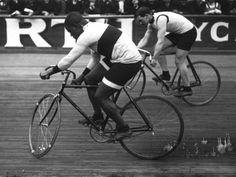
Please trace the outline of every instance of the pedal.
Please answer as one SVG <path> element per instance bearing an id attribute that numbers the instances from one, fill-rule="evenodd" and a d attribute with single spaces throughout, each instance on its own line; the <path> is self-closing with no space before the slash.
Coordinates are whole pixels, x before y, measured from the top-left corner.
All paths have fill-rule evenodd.
<path id="1" fill-rule="evenodd" d="M 85 119 L 83 123 L 83 120 L 79 120 L 78 123 L 86 127 L 92 126 L 91 125 L 91 123 L 87 121 L 88 122 L 84 122 L 86 121 Z M 93 122 L 99 126 L 102 125 L 103 121 L 104 120 L 97 120 Z"/>
<path id="2" fill-rule="evenodd" d="M 107 143 L 111 143 L 116 144 L 120 142 L 118 141 L 116 141 L 113 137 L 109 139 L 105 142 Z"/>
<path id="3" fill-rule="evenodd" d="M 156 77 L 153 77 L 152 79 L 155 83 L 156 81 L 156 84 L 160 83 L 164 83 L 163 82 L 167 84 L 168 85 L 169 85 L 173 82 L 166 80 L 162 80 Z"/>
<path id="4" fill-rule="evenodd" d="M 78 120 L 78 124 L 80 124 L 84 126 L 85 127 L 89 127 L 90 123 L 82 123 L 79 121 Z"/>
<path id="5" fill-rule="evenodd" d="M 159 82 L 161 82 L 157 77 L 153 77 L 152 79 L 156 84 L 157 86 Z"/>
<path id="6" fill-rule="evenodd" d="M 175 97 L 180 98 L 191 96 L 192 96 L 193 92 L 192 94 L 192 91 L 187 92 L 185 91 L 178 90 L 174 95 Z"/>

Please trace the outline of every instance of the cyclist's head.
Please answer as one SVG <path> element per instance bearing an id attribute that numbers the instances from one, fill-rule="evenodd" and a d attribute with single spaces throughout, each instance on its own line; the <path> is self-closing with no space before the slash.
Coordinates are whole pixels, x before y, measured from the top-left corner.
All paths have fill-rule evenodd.
<path id="1" fill-rule="evenodd" d="M 136 11 L 135 16 L 136 22 L 138 22 L 140 24 L 146 24 L 150 23 L 153 18 L 153 14 L 152 10 L 151 10 L 147 7 L 141 7 Z"/>
<path id="2" fill-rule="evenodd" d="M 67 16 L 64 23 L 65 27 L 70 34 L 76 39 L 78 38 L 83 31 L 83 26 L 87 24 L 88 22 L 89 21 L 85 20 L 81 14 L 77 12 L 70 12 Z"/>

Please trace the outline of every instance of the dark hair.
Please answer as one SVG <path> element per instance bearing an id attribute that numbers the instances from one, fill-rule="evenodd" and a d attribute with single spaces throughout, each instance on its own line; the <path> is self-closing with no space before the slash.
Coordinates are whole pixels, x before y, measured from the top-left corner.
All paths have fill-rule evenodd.
<path id="1" fill-rule="evenodd" d="M 136 19 L 138 16 L 144 17 L 146 14 L 152 14 L 152 11 L 147 7 L 141 7 L 136 11 L 135 16 Z"/>
<path id="2" fill-rule="evenodd" d="M 87 20 L 84 19 L 82 15 L 78 12 L 70 12 L 67 16 L 64 22 L 65 27 L 73 26 L 84 25 L 88 23 Z"/>

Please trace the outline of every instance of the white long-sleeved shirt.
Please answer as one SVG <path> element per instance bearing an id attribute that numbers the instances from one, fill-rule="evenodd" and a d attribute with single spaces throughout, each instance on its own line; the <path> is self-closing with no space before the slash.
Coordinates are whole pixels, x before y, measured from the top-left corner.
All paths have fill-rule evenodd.
<path id="1" fill-rule="evenodd" d="M 83 29 L 84 31 L 79 37 L 76 41 L 75 45 L 69 53 L 59 61 L 58 66 L 59 68 L 63 70 L 68 68 L 86 51 L 89 47 L 92 51 L 92 53 L 91 58 L 87 66 L 87 67 L 91 69 L 98 61 L 99 63 L 100 56 L 97 48 L 99 39 L 100 39 L 107 28 L 108 24 L 99 23 L 95 22 L 89 22 L 89 23 L 85 25 Z M 110 61 L 113 63 L 125 63 L 123 64 L 135 63 L 141 60 L 141 56 L 136 46 L 132 40 L 127 36 L 126 36 L 123 32 L 114 45 Z"/>

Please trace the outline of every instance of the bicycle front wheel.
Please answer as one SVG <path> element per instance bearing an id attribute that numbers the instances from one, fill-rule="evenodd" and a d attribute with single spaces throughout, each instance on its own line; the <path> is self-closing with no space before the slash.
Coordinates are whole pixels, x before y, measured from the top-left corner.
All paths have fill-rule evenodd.
<path id="1" fill-rule="evenodd" d="M 51 94 L 46 94 L 37 102 L 34 110 L 31 122 L 29 129 L 29 144 L 32 155 L 36 157 L 36 158 L 40 158 L 48 153 L 53 146 L 56 140 L 59 130 L 61 122 L 60 109 L 60 104 L 57 97 L 55 95 Z"/>
<path id="2" fill-rule="evenodd" d="M 183 100 L 187 103 L 194 106 L 198 106 L 205 105 L 212 101 L 217 95 L 220 89 L 221 83 L 221 78 L 219 72 L 214 65 L 205 61 L 195 61 L 197 62 L 193 62 L 193 66 L 200 81 L 196 80 L 196 76 L 191 71 L 189 78 L 192 90 L 193 90 L 193 94 L 194 95 L 190 96 L 183 97 Z"/>
<path id="3" fill-rule="evenodd" d="M 129 153 L 139 158 L 143 159 L 154 160 L 162 158 L 166 156 L 175 150 L 180 143 L 183 136 L 184 130 L 184 123 L 181 114 L 175 106 L 165 99 L 161 97 L 157 96 L 142 96 L 133 100 L 138 105 L 138 109 L 141 111 L 141 115 L 132 102 L 127 103 L 121 112 L 124 119 L 129 125 L 132 130 L 133 134 L 130 138 L 124 139 L 120 142 L 123 148 Z"/>

